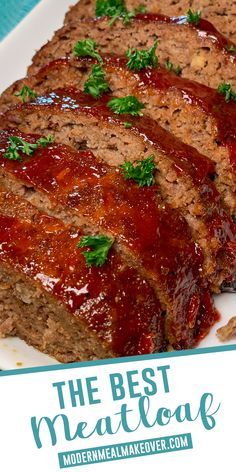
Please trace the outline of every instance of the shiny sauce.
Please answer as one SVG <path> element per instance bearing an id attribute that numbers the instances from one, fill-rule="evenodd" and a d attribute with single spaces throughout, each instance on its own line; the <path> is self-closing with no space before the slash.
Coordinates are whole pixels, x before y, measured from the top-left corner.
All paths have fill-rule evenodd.
<path id="1" fill-rule="evenodd" d="M 65 305 L 66 309 L 88 329 L 98 336 L 105 347 L 109 348 L 117 355 L 143 354 L 162 350 L 165 345 L 164 338 L 162 309 L 153 291 L 146 281 L 139 276 L 135 270 L 125 264 L 114 250 L 111 250 L 107 263 L 101 268 L 94 267 L 90 268 L 86 267 L 85 260 L 81 249 L 76 248 L 82 236 L 80 230 L 72 230 L 56 219 L 38 212 L 32 221 L 26 216 L 21 218 L 19 208 L 23 209 L 23 202 L 9 194 L 3 201 L 0 193 L 1 206 L 0 215 L 0 254 L 1 260 L 41 285 L 45 291 Z M 19 216 L 12 216 L 14 207 L 14 213 Z"/>

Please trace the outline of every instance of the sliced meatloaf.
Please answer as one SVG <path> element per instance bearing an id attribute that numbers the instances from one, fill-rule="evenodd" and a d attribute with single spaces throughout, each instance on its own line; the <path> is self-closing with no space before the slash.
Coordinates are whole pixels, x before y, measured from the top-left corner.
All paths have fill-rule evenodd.
<path id="1" fill-rule="evenodd" d="M 156 352 L 165 348 L 162 308 L 149 284 L 112 249 L 108 261 L 101 267 L 87 267 L 82 252 L 77 246 L 83 236 L 80 230 L 74 229 L 54 218 L 39 212 L 36 208 L 20 198 L 9 193 L 0 191 L 0 251 L 1 255 L 0 268 L 0 336 L 16 335 L 35 347 L 63 362 L 96 359 L 126 355 Z"/>
<path id="2" fill-rule="evenodd" d="M 196 329 L 198 325 L 199 306 L 203 304 L 202 293 L 206 293 L 201 280 L 202 255 L 198 246 L 193 243 L 189 229 L 184 219 L 164 203 L 158 195 L 158 189 L 156 185 L 141 188 L 134 182 L 127 182 L 121 170 L 110 167 L 97 159 L 88 151 L 77 151 L 65 146 L 53 144 L 46 148 L 38 148 L 30 158 L 22 154 L 22 162 L 5 159 L 4 155 L 9 145 L 9 139 L 14 134 L 2 131 L 0 141 L 2 150 L 0 159 L 1 173 L 1 182 L 7 188 L 27 199 L 41 210 L 83 229 L 86 234 L 104 234 L 115 239 L 117 249 L 131 266 L 138 270 L 142 277 L 148 280 L 153 287 L 164 308 L 165 314 L 165 332 L 169 343 L 177 348 L 190 347 L 196 338 Z M 38 137 L 19 134 L 16 135 L 27 142 L 36 143 Z"/>
<path id="3" fill-rule="evenodd" d="M 106 79 L 113 93 L 118 96 L 134 95 L 140 99 L 145 105 L 144 113 L 156 120 L 164 127 L 186 143 L 195 147 L 202 153 L 206 155 L 215 162 L 216 166 L 215 184 L 231 214 L 236 215 L 236 159 L 235 155 L 236 137 L 235 125 L 236 121 L 236 105 L 234 101 L 226 102 L 225 97 L 215 90 L 187 79 L 182 78 L 162 67 L 152 68 L 147 68 L 141 71 L 132 71 L 128 69 L 126 58 L 105 55 L 103 59 L 103 69 L 106 75 Z M 0 111 L 4 112 L 10 105 L 20 103 L 19 96 L 15 96 L 26 84 L 39 95 L 61 86 L 61 87 L 74 86 L 83 91 L 85 82 L 88 78 L 95 62 L 90 58 L 82 59 L 60 59 L 53 61 L 43 68 L 34 76 L 16 82 L 3 93 L 0 99 Z"/>
<path id="4" fill-rule="evenodd" d="M 91 149 L 102 159 L 112 166 L 117 166 L 125 161 L 134 162 L 138 159 L 143 159 L 149 156 L 153 156 L 157 170 L 155 175 L 159 190 L 165 201 L 173 207 L 179 209 L 190 225 L 194 239 L 203 249 L 205 258 L 204 267 L 204 274 L 210 281 L 213 290 L 218 291 L 221 284 L 225 279 L 231 276 L 235 266 L 235 229 L 230 218 L 222 207 L 220 197 L 212 181 L 207 177 L 214 172 L 214 165 L 209 159 L 198 153 L 195 149 L 184 144 L 159 126 L 148 117 L 133 117 L 129 115 L 114 115 L 107 106 L 108 97 L 104 97 L 99 102 L 73 89 L 60 89 L 45 96 L 38 97 L 35 102 L 20 105 L 11 109 L 2 117 L 1 124 L 2 128 L 18 126 L 20 131 L 28 133 L 33 132 L 45 134 L 52 133 L 58 141 L 71 145 L 77 149 Z M 128 120 L 129 128 L 124 127 Z"/>
<path id="5" fill-rule="evenodd" d="M 147 12 L 154 13 L 159 13 L 170 16 L 174 16 L 185 15 L 190 8 L 194 11 L 200 10 L 203 18 L 213 23 L 219 31 L 230 38 L 231 40 L 236 42 L 236 4 L 235 0 L 229 2 L 228 0 L 164 0 L 160 2 L 152 0 L 144 0 L 141 2 L 138 0 L 126 0 L 125 4 L 128 10 L 130 11 L 138 7 L 142 4 L 146 8 Z M 76 5 L 72 6 L 66 15 L 65 19 L 65 23 L 73 23 L 77 20 L 95 16 L 95 10 L 96 0 L 80 0 Z"/>
<path id="6" fill-rule="evenodd" d="M 182 69 L 182 76 L 205 84 L 214 88 L 218 86 L 220 82 L 229 82 L 236 88 L 236 60 L 233 54 L 228 50 L 232 45 L 229 41 L 216 31 L 212 25 L 202 19 L 198 25 L 189 24 L 184 18 L 172 18 L 164 16 L 151 14 L 138 14 L 128 25 L 124 25 L 122 19 L 117 19 L 111 26 L 108 18 L 83 20 L 65 26 L 56 32 L 52 40 L 45 45 L 33 58 L 33 62 L 29 69 L 29 74 L 34 74 L 45 64 L 57 58 L 73 54 L 72 52 L 77 41 L 87 38 L 95 40 L 101 53 L 124 54 L 128 48 L 150 48 L 155 40 L 159 39 L 158 54 L 160 63 L 165 64 L 167 60 L 179 64 Z"/>

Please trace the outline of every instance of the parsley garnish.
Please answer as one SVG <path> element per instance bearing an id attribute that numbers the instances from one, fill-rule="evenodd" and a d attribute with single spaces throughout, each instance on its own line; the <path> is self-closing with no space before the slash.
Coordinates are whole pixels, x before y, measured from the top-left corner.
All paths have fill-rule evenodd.
<path id="1" fill-rule="evenodd" d="M 138 100 L 135 96 L 130 96 L 129 96 L 122 98 L 114 98 L 110 100 L 107 104 L 108 107 L 116 114 L 129 114 L 133 116 L 142 116 L 141 110 L 146 106 Z"/>
<path id="2" fill-rule="evenodd" d="M 24 140 L 17 136 L 13 136 L 9 138 L 9 144 L 10 144 L 3 156 L 8 159 L 11 160 L 16 160 L 21 161 L 22 159 L 21 154 L 20 156 L 19 151 L 22 153 L 28 155 L 26 156 L 31 156 L 39 146 L 45 147 L 49 144 L 52 143 L 54 138 L 50 135 L 47 137 L 43 137 L 39 139 L 38 139 L 36 143 L 30 143 Z"/>
<path id="3" fill-rule="evenodd" d="M 225 95 L 225 101 L 228 102 L 232 100 L 235 100 L 236 102 L 236 92 L 233 91 L 231 84 L 227 83 L 221 83 L 218 87 L 218 92 L 221 94 Z"/>
<path id="4" fill-rule="evenodd" d="M 35 98 L 37 96 L 36 92 L 32 90 L 32 89 L 25 85 L 25 86 L 22 87 L 20 91 L 14 94 L 14 95 L 18 97 L 24 102 L 29 98 Z"/>
<path id="5" fill-rule="evenodd" d="M 192 23 L 193 24 L 198 25 L 201 19 L 201 12 L 202 11 L 198 10 L 195 12 L 193 12 L 190 8 L 187 13 L 187 19 L 188 23 Z"/>
<path id="6" fill-rule="evenodd" d="M 101 57 L 97 51 L 97 47 L 95 41 L 91 39 L 87 39 L 83 40 L 79 40 L 75 45 L 73 49 L 73 54 L 78 57 L 84 57 L 88 56 L 94 58 L 98 60 L 98 62 L 103 63 L 102 57 Z"/>
<path id="7" fill-rule="evenodd" d="M 128 122 L 125 122 L 123 123 L 125 128 L 129 128 L 132 127 L 132 123 Z"/>
<path id="8" fill-rule="evenodd" d="M 123 0 L 96 0 L 96 8 L 95 12 L 97 17 L 107 16 L 111 18 L 109 24 L 112 25 L 120 16 L 123 20 L 123 22 L 126 26 L 129 23 L 131 19 L 135 17 L 138 12 L 145 13 L 146 10 L 144 6 L 142 5 L 129 12 L 127 9 Z"/>
<path id="9" fill-rule="evenodd" d="M 48 137 L 42 137 L 38 139 L 37 144 L 43 146 L 41 147 L 45 147 L 54 142 L 54 137 L 51 135 L 46 136 Z"/>
<path id="10" fill-rule="evenodd" d="M 154 184 L 154 170 L 155 172 L 154 156 L 150 154 L 146 159 L 142 160 L 137 160 L 135 165 L 129 161 L 124 163 L 120 167 L 122 170 L 124 178 L 127 180 L 131 179 L 138 183 L 140 187 L 146 186 L 150 186 Z"/>
<path id="11" fill-rule="evenodd" d="M 104 92 L 108 92 L 110 89 L 109 85 L 106 81 L 105 78 L 105 74 L 101 66 L 100 65 L 97 65 L 93 66 L 92 71 L 85 83 L 84 86 L 84 92 L 91 95 L 95 98 L 97 98 L 101 97 Z"/>
<path id="12" fill-rule="evenodd" d="M 97 0 L 96 3 L 96 8 L 95 13 L 97 17 L 107 16 L 112 17 L 116 16 L 118 17 L 127 12 L 125 5 L 123 0 Z"/>
<path id="13" fill-rule="evenodd" d="M 236 51 L 236 47 L 233 45 L 229 45 L 231 46 L 226 46 L 226 50 L 231 53 L 235 53 Z"/>
<path id="14" fill-rule="evenodd" d="M 178 77 L 181 74 L 182 70 L 180 66 L 178 65 L 179 66 L 174 66 L 172 62 L 168 59 L 166 62 L 166 67 L 169 71 L 173 71 Z"/>
<path id="15" fill-rule="evenodd" d="M 92 251 L 84 251 L 83 254 L 85 258 L 87 266 L 95 266 L 99 267 L 103 265 L 106 261 L 110 249 L 114 242 L 114 240 L 104 235 L 99 235 L 95 236 L 83 236 L 78 245 L 79 248 L 84 247 L 89 247 Z"/>
<path id="16" fill-rule="evenodd" d="M 137 49 L 133 50 L 129 48 L 126 53 L 127 59 L 128 57 L 127 67 L 132 70 L 136 70 L 140 71 L 142 69 L 149 67 L 153 67 L 157 66 L 158 62 L 158 59 L 156 55 L 156 50 L 158 45 L 158 41 L 155 41 L 153 45 L 150 49 L 146 50 L 139 50 Z"/>

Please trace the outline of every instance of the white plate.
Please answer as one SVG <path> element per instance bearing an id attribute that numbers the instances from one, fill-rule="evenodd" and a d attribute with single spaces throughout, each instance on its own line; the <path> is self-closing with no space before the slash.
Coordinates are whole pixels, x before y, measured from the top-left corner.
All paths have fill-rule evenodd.
<path id="1" fill-rule="evenodd" d="M 1 80 L 0 87 L 0 93 L 9 85 L 17 79 L 23 77 L 36 49 L 40 48 L 52 35 L 54 31 L 62 25 L 65 12 L 71 4 L 75 4 L 77 0 L 42 0 L 35 8 L 13 31 L 2 43 L 0 47 Z M 55 364 L 56 361 L 28 346 L 23 342 L 16 338 L 8 338 L 0 341 L 0 368 L 7 369 Z M 225 294 L 215 297 L 216 305 L 222 316 L 220 322 L 215 325 L 208 336 L 201 342 L 200 347 L 210 347 L 220 345 L 216 333 L 217 328 L 225 324 L 232 316 L 236 316 L 236 294 Z M 229 344 L 235 344 L 236 340 L 232 340 Z"/>

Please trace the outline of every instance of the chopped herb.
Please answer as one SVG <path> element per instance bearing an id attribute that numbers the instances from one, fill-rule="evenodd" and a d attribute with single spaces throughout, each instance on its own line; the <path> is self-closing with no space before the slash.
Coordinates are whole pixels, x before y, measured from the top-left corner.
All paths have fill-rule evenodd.
<path id="1" fill-rule="evenodd" d="M 151 155 L 145 159 L 136 161 L 135 165 L 129 161 L 124 163 L 120 166 L 122 170 L 125 179 L 127 180 L 131 179 L 138 183 L 140 187 L 146 186 L 150 186 L 154 184 L 154 172 L 155 170 L 154 157 Z"/>
<path id="2" fill-rule="evenodd" d="M 235 53 L 236 51 L 236 47 L 233 45 L 229 45 L 231 46 L 226 46 L 226 50 L 231 53 Z"/>
<path id="3" fill-rule="evenodd" d="M 36 143 L 30 143 L 24 140 L 17 136 L 13 136 L 9 138 L 9 146 L 4 154 L 4 157 L 10 160 L 16 160 L 21 161 L 22 159 L 21 154 L 20 156 L 19 151 L 22 153 L 28 155 L 26 156 L 31 156 L 39 146 L 45 147 L 49 144 L 53 142 L 53 137 L 49 135 L 48 137 L 43 137 L 39 139 Z"/>
<path id="4" fill-rule="evenodd" d="M 46 136 L 48 137 L 42 137 L 38 139 L 37 143 L 43 147 L 45 147 L 54 142 L 54 137 L 51 135 Z"/>
<path id="5" fill-rule="evenodd" d="M 137 49 L 133 50 L 129 48 L 126 53 L 127 59 L 128 57 L 127 67 L 132 70 L 136 70 L 140 71 L 142 69 L 149 67 L 156 67 L 158 64 L 158 59 L 156 55 L 156 50 L 158 45 L 158 41 L 155 41 L 153 45 L 150 49 L 146 50 L 139 50 Z"/>
<path id="6" fill-rule="evenodd" d="M 193 12 L 190 8 L 187 13 L 187 19 L 188 23 L 192 23 L 193 24 L 198 25 L 201 19 L 201 12 L 202 11 L 198 10 L 195 12 Z"/>
<path id="7" fill-rule="evenodd" d="M 96 8 L 95 13 L 97 17 L 107 16 L 112 17 L 116 15 L 117 15 L 117 17 L 121 15 L 125 12 L 127 12 L 125 5 L 123 0 L 97 0 L 96 3 Z"/>
<path id="8" fill-rule="evenodd" d="M 136 10 L 133 10 L 129 12 L 128 11 L 122 15 L 121 16 L 123 20 L 123 23 L 125 26 L 129 24 L 132 19 L 136 16 Z M 113 24 L 113 21 L 112 22 Z"/>
<path id="9" fill-rule="evenodd" d="M 81 40 L 76 43 L 73 49 L 73 52 L 75 56 L 80 57 L 84 57 L 88 56 L 94 58 L 98 60 L 98 62 L 103 63 L 103 62 L 102 58 L 97 51 L 97 47 L 95 41 L 91 39 L 84 39 L 86 40 Z"/>
<path id="10" fill-rule="evenodd" d="M 132 127 L 132 123 L 128 122 L 124 122 L 124 126 L 125 128 L 129 128 Z"/>
<path id="11" fill-rule="evenodd" d="M 129 96 L 122 98 L 114 98 L 109 101 L 107 105 L 116 114 L 129 114 L 133 116 L 142 116 L 141 110 L 145 107 L 135 96 Z"/>
<path id="12" fill-rule="evenodd" d="M 236 101 L 236 92 L 233 91 L 231 84 L 227 83 L 221 83 L 218 87 L 218 92 L 221 94 L 225 95 L 225 101 L 228 102 L 232 100 Z"/>
<path id="13" fill-rule="evenodd" d="M 123 0 L 96 0 L 96 8 L 95 12 L 97 17 L 107 16 L 111 18 L 109 24 L 112 25 L 120 16 L 123 20 L 123 22 L 126 26 L 130 21 L 131 19 L 135 17 L 137 13 L 142 12 L 140 13 L 145 13 L 145 6 L 141 5 L 135 9 L 129 12 L 127 9 Z"/>
<path id="14" fill-rule="evenodd" d="M 179 66 L 174 66 L 172 62 L 168 59 L 166 62 L 166 67 L 169 71 L 173 71 L 178 77 L 181 74 L 182 70 L 180 66 L 178 65 Z"/>
<path id="15" fill-rule="evenodd" d="M 93 66 L 92 71 L 85 83 L 84 86 L 84 92 L 91 95 L 95 98 L 97 98 L 101 97 L 104 93 L 109 91 L 110 89 L 109 85 L 105 79 L 105 74 L 101 66 L 100 65 L 97 65 Z"/>
<path id="16" fill-rule="evenodd" d="M 95 266 L 100 267 L 106 262 L 110 248 L 113 246 L 114 240 L 104 235 L 100 235 L 96 236 L 83 236 L 78 245 L 79 248 L 84 247 L 89 247 L 92 251 L 84 251 L 83 254 L 85 258 L 87 266 Z"/>
<path id="17" fill-rule="evenodd" d="M 36 92 L 32 90 L 32 89 L 25 85 L 25 86 L 22 87 L 20 91 L 14 94 L 14 95 L 18 97 L 24 102 L 29 98 L 35 98 L 36 96 Z"/>

